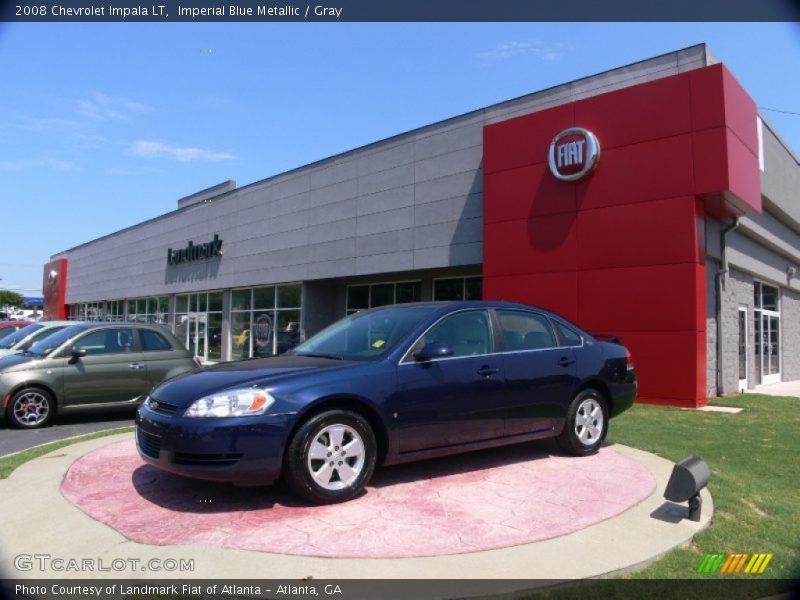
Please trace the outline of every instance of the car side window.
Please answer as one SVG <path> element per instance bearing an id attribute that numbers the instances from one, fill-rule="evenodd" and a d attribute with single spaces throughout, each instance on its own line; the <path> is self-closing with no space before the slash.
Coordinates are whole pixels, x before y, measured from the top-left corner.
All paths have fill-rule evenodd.
<path id="1" fill-rule="evenodd" d="M 31 344 L 35 342 L 45 338 L 60 330 L 65 328 L 66 326 L 61 327 L 57 327 L 45 328 L 38 331 L 31 336 L 29 341 Z"/>
<path id="2" fill-rule="evenodd" d="M 451 348 L 453 352 L 452 357 L 488 354 L 492 351 L 492 344 L 491 331 L 488 313 L 486 310 L 471 310 L 456 313 L 445 318 L 429 330 L 424 336 L 419 346 L 420 350 L 426 344 L 434 342 L 440 342 Z"/>
<path id="3" fill-rule="evenodd" d="M 143 351 L 158 351 L 171 350 L 172 346 L 166 338 L 160 334 L 156 332 L 148 330 L 140 330 L 141 342 Z"/>
<path id="4" fill-rule="evenodd" d="M 578 333 L 559 322 L 554 321 L 555 327 L 561 341 L 561 345 L 570 347 L 582 345 L 582 338 Z"/>
<path id="5" fill-rule="evenodd" d="M 134 345 L 132 329 L 126 328 L 115 328 L 113 329 L 105 329 L 92 332 L 79 339 L 75 344 L 76 347 L 85 349 L 88 356 L 132 352 L 135 350 Z"/>
<path id="6" fill-rule="evenodd" d="M 502 329 L 503 350 L 508 351 L 514 351 L 535 350 L 551 348 L 558 346 L 553 331 L 547 318 L 543 315 L 524 311 L 506 310 L 497 310 L 496 313 Z"/>

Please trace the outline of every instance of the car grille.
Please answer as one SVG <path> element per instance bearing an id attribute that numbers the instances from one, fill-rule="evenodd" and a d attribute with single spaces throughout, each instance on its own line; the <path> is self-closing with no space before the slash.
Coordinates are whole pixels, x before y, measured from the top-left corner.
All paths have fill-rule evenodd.
<path id="1" fill-rule="evenodd" d="M 156 400 L 151 397 L 148 400 L 148 407 L 155 412 L 166 415 L 174 415 L 180 408 L 179 406 L 165 402 Z"/>
<path id="2" fill-rule="evenodd" d="M 137 429 L 137 443 L 142 454 L 154 459 L 158 459 L 160 454 L 161 444 L 161 438 L 145 432 L 140 429 Z"/>
<path id="3" fill-rule="evenodd" d="M 242 456 L 242 454 L 229 453 L 225 454 L 207 454 L 177 453 L 173 454 L 171 463 L 176 464 L 190 466 L 230 466 L 236 463 Z"/>

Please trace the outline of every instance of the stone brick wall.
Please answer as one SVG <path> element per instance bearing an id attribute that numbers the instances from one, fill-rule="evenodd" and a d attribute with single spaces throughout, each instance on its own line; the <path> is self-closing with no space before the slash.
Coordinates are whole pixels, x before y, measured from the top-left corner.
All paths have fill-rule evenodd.
<path id="1" fill-rule="evenodd" d="M 787 381 L 800 379 L 800 293 L 783 288 L 782 292 L 781 319 L 781 326 L 783 338 L 782 357 L 782 380 Z"/>

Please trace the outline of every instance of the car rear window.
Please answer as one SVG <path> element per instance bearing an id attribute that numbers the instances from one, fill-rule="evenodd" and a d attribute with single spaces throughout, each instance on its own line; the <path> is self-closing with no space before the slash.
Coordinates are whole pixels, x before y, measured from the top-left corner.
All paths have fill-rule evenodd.
<path id="1" fill-rule="evenodd" d="M 536 313 L 512 310 L 498 310 L 496 314 L 503 330 L 503 346 L 505 351 L 537 350 L 556 347 L 557 345 L 552 329 L 547 318 L 543 315 Z"/>
<path id="2" fill-rule="evenodd" d="M 554 322 L 555 326 L 561 341 L 561 345 L 566 346 L 580 346 L 582 343 L 582 338 L 578 333 L 564 325 L 556 321 Z"/>
<path id="3" fill-rule="evenodd" d="M 145 351 L 156 351 L 171 350 L 172 347 L 168 340 L 162 335 L 156 332 L 148 330 L 140 330 L 142 349 Z"/>

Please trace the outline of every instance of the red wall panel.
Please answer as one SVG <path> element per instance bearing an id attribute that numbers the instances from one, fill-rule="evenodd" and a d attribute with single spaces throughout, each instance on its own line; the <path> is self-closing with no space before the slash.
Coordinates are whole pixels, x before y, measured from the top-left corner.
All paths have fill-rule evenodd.
<path id="1" fill-rule="evenodd" d="M 694 220 L 696 205 L 693 195 L 641 202 L 632 204 L 580 211 L 577 216 L 578 262 L 582 269 L 599 269 L 613 267 L 645 266 L 698 261 L 699 257 L 696 248 L 697 225 Z M 630 252 L 631 248 L 636 248 L 636 252 Z"/>
<path id="2" fill-rule="evenodd" d="M 487 271 L 497 275 L 520 274 L 575 270 L 577 266 L 577 240 L 575 215 L 572 213 L 486 224 L 484 228 L 484 241 L 498 249 L 486 257 L 489 261 L 488 266 L 484 263 Z"/>
<path id="3" fill-rule="evenodd" d="M 577 302 L 578 297 L 577 272 L 573 271 L 564 272 L 501 276 L 484 276 L 483 283 L 483 293 L 485 298 L 491 298 L 508 301 L 519 302 L 541 306 L 572 320 L 578 321 Z"/>
<path id="4" fill-rule="evenodd" d="M 706 339 L 705 214 L 718 217 L 758 212 L 761 208 L 754 103 L 722 65 L 715 65 L 487 126 L 484 131 L 484 297 L 539 304 L 574 320 L 589 330 L 621 335 L 633 353 L 640 381 L 640 397 L 644 401 L 695 407 L 706 403 Z M 577 183 L 558 181 L 547 169 L 547 151 L 554 135 L 575 125 L 595 132 L 602 148 L 597 169 Z"/>
<path id="5" fill-rule="evenodd" d="M 46 320 L 62 320 L 66 318 L 66 306 L 65 302 L 66 294 L 67 276 L 68 264 L 67 259 L 58 259 L 45 265 L 43 273 L 43 318 Z"/>
<path id="6" fill-rule="evenodd" d="M 597 331 L 620 334 L 632 331 L 692 331 L 705 330 L 705 319 L 697 320 L 697 270 L 703 271 L 703 267 L 693 262 L 668 265 L 655 265 L 625 268 L 584 270 L 578 272 L 578 311 L 581 325 L 590 331 Z"/>
<path id="7" fill-rule="evenodd" d="M 572 103 L 495 124 L 484 129 L 484 145 L 489 144 L 493 149 L 491 153 L 484 153 L 484 173 L 490 173 L 547 161 L 547 154 L 542 155 L 541 146 L 548 147 L 555 133 L 572 126 L 574 119 Z M 546 120 L 539 116 L 547 112 Z"/>
<path id="8" fill-rule="evenodd" d="M 689 79 L 680 77 L 676 78 L 671 77 L 658 80 L 648 84 L 626 88 L 612 93 L 602 94 L 574 103 L 575 125 L 591 129 L 602 141 L 603 150 L 615 148 L 687 133 L 692 129 Z"/>
<path id="9" fill-rule="evenodd" d="M 485 193 L 495 198 L 503 198 L 503 201 L 485 207 L 484 220 L 488 223 L 568 212 L 574 212 L 576 208 L 576 189 L 571 186 L 564 186 L 551 175 L 545 162 L 534 165 L 506 170 L 486 175 L 484 183 Z"/>
<path id="10" fill-rule="evenodd" d="M 578 209 L 589 209 L 693 194 L 692 177 L 693 170 L 691 135 L 681 135 L 602 151 L 598 167 L 592 175 L 576 184 Z"/>

